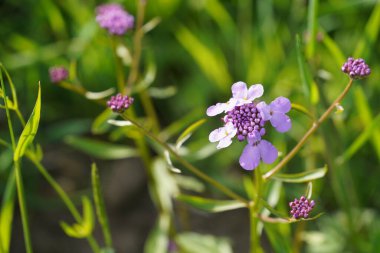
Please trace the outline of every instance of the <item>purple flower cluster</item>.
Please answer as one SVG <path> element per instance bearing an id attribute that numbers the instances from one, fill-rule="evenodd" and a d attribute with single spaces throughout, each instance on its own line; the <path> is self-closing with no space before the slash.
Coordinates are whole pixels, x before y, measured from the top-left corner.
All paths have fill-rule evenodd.
<path id="1" fill-rule="evenodd" d="M 266 134 L 265 125 L 268 120 L 276 130 L 280 132 L 287 132 L 291 127 L 291 119 L 285 114 L 291 110 L 291 102 L 286 98 L 280 96 L 268 105 L 264 102 L 255 103 L 254 100 L 262 96 L 264 91 L 262 84 L 253 85 L 248 89 L 244 82 L 236 82 L 231 86 L 232 96 L 226 103 L 218 103 L 208 108 L 207 113 L 208 116 L 214 116 L 224 112 L 226 114 L 223 118 L 224 126 L 215 130 L 210 133 L 209 138 L 210 142 L 218 142 L 217 149 L 228 147 L 232 142 L 232 138 L 236 136 L 239 141 L 247 140 L 248 143 L 244 149 L 240 157 L 239 162 L 242 167 L 247 170 L 253 170 L 258 166 L 261 160 L 265 163 L 272 163 L 277 159 L 278 153 L 277 149 L 269 142 L 261 138 Z"/>
<path id="2" fill-rule="evenodd" d="M 315 205 L 315 204 L 314 200 L 309 200 L 307 199 L 303 196 L 301 196 L 299 200 L 296 198 L 295 197 L 294 201 L 290 202 L 289 205 L 291 208 L 290 213 L 295 219 L 306 218 L 307 218 L 309 214 L 312 210 Z"/>
<path id="3" fill-rule="evenodd" d="M 54 66 L 56 67 L 51 67 L 49 70 L 50 79 L 52 83 L 57 83 L 67 79 L 69 74 L 68 70 L 64 67 L 60 66 Z"/>
<path id="4" fill-rule="evenodd" d="M 116 96 L 112 96 L 107 102 L 107 106 L 113 111 L 115 112 L 122 113 L 127 109 L 128 109 L 131 104 L 132 104 L 134 100 L 133 98 L 126 95 L 124 96 L 120 93 L 119 92 Z"/>
<path id="5" fill-rule="evenodd" d="M 96 20 L 101 27 L 108 30 L 109 33 L 113 35 L 124 35 L 129 29 L 133 28 L 134 24 L 134 17 L 124 10 L 122 6 L 118 4 L 105 4 L 97 7 L 96 12 Z"/>
<path id="6" fill-rule="evenodd" d="M 361 79 L 367 77 L 371 72 L 370 68 L 369 67 L 365 62 L 363 59 L 359 58 L 360 59 L 355 59 L 351 57 L 349 57 L 345 63 L 343 65 L 341 69 L 342 71 L 350 76 L 350 78 L 355 79 Z"/>

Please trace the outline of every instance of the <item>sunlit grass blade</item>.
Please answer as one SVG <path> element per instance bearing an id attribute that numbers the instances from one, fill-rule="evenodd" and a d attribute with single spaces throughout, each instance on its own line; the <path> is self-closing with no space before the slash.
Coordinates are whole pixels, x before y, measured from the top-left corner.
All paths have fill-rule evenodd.
<path id="1" fill-rule="evenodd" d="M 107 247 L 113 248 L 112 247 L 112 239 L 111 232 L 109 227 L 108 218 L 103 198 L 102 190 L 99 178 L 98 170 L 96 165 L 94 162 L 92 165 L 92 182 L 93 194 L 95 205 L 96 213 L 103 232 L 105 242 Z"/>
<path id="2" fill-rule="evenodd" d="M 296 110 L 304 114 L 310 118 L 310 119 L 315 120 L 314 116 L 311 113 L 308 109 L 301 105 L 300 104 L 292 103 L 291 105 L 292 109 Z"/>
<path id="3" fill-rule="evenodd" d="M 308 35 L 309 39 L 306 48 L 306 54 L 308 59 L 312 59 L 314 56 L 315 52 L 316 38 L 318 26 L 317 21 L 318 10 L 319 0 L 311 0 L 310 2 L 309 0 L 308 13 L 308 22 L 307 27 Z"/>
<path id="4" fill-rule="evenodd" d="M 12 228 L 14 212 L 15 192 L 15 174 L 13 169 L 8 178 L 5 190 L 3 197 L 0 213 L 0 248 L 1 246 L 0 252 L 9 252 L 11 236 L 12 232 Z"/>
<path id="5" fill-rule="evenodd" d="M 359 151 L 362 146 L 371 138 L 380 127 L 380 114 L 378 114 L 372 121 L 369 125 L 367 125 L 365 129 L 361 133 L 344 152 L 343 154 L 336 159 L 339 164 L 341 164 L 349 160 L 353 155 Z"/>
<path id="6" fill-rule="evenodd" d="M 38 129 L 40 119 L 41 107 L 41 86 L 39 83 L 38 90 L 38 94 L 36 102 L 33 110 L 25 127 L 22 132 L 17 144 L 14 154 L 14 161 L 18 161 L 24 154 L 26 149 L 33 141 Z"/>
<path id="7" fill-rule="evenodd" d="M 364 35 L 363 35 L 358 43 L 356 48 L 354 52 L 354 57 L 358 58 L 359 57 L 367 57 L 370 49 L 373 47 L 379 33 L 380 21 L 380 3 L 377 1 L 376 7 L 374 8 L 372 13 L 365 27 L 364 31 Z"/>
<path id="8" fill-rule="evenodd" d="M 345 62 L 346 58 L 339 46 L 336 43 L 327 33 L 323 32 L 323 41 L 322 41 L 325 46 L 333 57 L 332 57 L 336 62 L 338 67 L 341 67 L 344 62 Z"/>
<path id="9" fill-rule="evenodd" d="M 176 37 L 183 47 L 187 50 L 197 63 L 204 73 L 209 79 L 215 83 L 220 90 L 225 91 L 229 89 L 228 85 L 232 84 L 231 78 L 228 71 L 226 60 L 217 48 L 213 48 L 208 47 L 201 41 L 200 41 L 198 36 L 184 26 L 178 25 L 175 33 Z"/>
<path id="10" fill-rule="evenodd" d="M 201 197 L 196 196 L 184 195 L 179 195 L 176 199 L 185 203 L 197 209 L 212 213 L 221 212 L 238 209 L 247 207 L 244 203 L 234 200 L 221 200 L 209 199 Z"/>
<path id="11" fill-rule="evenodd" d="M 94 227 L 94 222 L 93 211 L 90 199 L 87 197 L 82 197 L 83 213 L 83 219 L 81 223 L 76 223 L 70 226 L 65 222 L 60 222 L 61 227 L 68 236 L 76 238 L 85 238 L 91 235 L 92 231 Z"/>
<path id="12" fill-rule="evenodd" d="M 372 124 L 373 118 L 372 112 L 370 108 L 370 106 L 367 99 L 361 86 L 355 86 L 354 92 L 355 96 L 355 103 L 358 113 L 360 120 L 364 126 L 367 126 Z M 370 140 L 371 140 L 373 146 L 374 146 L 377 156 L 377 157 L 380 161 L 380 130 L 378 129 L 374 129 Z"/>

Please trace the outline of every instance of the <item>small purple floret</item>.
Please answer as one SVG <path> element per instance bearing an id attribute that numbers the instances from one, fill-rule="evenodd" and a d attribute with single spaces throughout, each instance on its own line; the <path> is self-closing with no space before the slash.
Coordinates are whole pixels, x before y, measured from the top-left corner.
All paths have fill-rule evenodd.
<path id="1" fill-rule="evenodd" d="M 112 96 L 110 99 L 107 103 L 107 105 L 111 110 L 115 112 L 122 113 L 127 109 L 128 109 L 131 104 L 132 104 L 134 100 L 133 98 L 126 95 L 124 96 L 120 93 L 115 96 Z"/>
<path id="2" fill-rule="evenodd" d="M 234 126 L 237 130 L 237 139 L 240 141 L 246 140 L 249 136 L 253 136 L 258 132 L 262 137 L 265 133 L 265 127 L 264 129 L 265 122 L 262 118 L 261 114 L 256 107 L 254 103 L 246 104 L 239 106 L 235 106 L 232 110 L 227 112 L 227 114 L 224 118 L 224 123 L 232 122 Z"/>
<path id="3" fill-rule="evenodd" d="M 296 199 L 295 197 L 294 201 L 290 202 L 289 205 L 291 209 L 290 212 L 291 216 L 295 218 L 296 219 L 304 218 L 308 218 L 309 214 L 312 210 L 315 205 L 315 204 L 314 200 L 309 200 L 305 197 L 303 196 L 302 195 L 300 199 Z"/>
<path id="4" fill-rule="evenodd" d="M 56 67 L 51 67 L 49 70 L 50 79 L 52 83 L 57 83 L 67 79 L 69 74 L 66 68 L 61 66 L 54 66 Z"/>
<path id="5" fill-rule="evenodd" d="M 118 4 L 105 4 L 97 7 L 96 12 L 96 20 L 101 27 L 108 30 L 109 33 L 113 35 L 124 35 L 129 29 L 133 28 L 134 24 L 134 17 L 124 10 L 122 6 Z"/>
<path id="6" fill-rule="evenodd" d="M 364 60 L 360 58 L 356 59 L 349 57 L 345 63 L 343 65 L 341 69 L 342 71 L 350 76 L 350 78 L 355 79 L 361 79 L 367 77 L 371 72 L 370 68 L 369 67 L 365 62 Z"/>

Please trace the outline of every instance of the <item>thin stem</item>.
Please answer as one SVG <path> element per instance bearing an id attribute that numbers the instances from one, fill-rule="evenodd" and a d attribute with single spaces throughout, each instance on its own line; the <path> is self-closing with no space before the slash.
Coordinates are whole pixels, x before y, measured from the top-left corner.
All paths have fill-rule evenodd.
<path id="1" fill-rule="evenodd" d="M 160 145 L 165 149 L 172 155 L 185 167 L 191 172 L 200 178 L 209 183 L 231 198 L 235 199 L 244 203 L 248 206 L 249 205 L 248 201 L 243 198 L 230 190 L 230 189 L 221 184 L 210 177 L 188 162 L 184 159 L 178 154 L 167 144 L 163 142 L 157 137 L 149 131 L 147 130 L 134 120 L 124 114 L 123 113 L 122 117 L 130 122 L 137 127 L 140 131 Z"/>
<path id="2" fill-rule="evenodd" d="M 258 220 L 259 220 L 257 216 L 260 210 L 260 201 L 262 194 L 262 176 L 260 168 L 256 168 L 252 174 L 254 177 L 253 179 L 255 183 L 255 193 L 253 197 L 255 198 L 252 203 L 253 203 L 250 207 L 250 228 L 251 232 L 250 239 L 251 246 L 250 251 L 251 253 L 255 253 L 262 252 L 262 249 L 260 245 L 260 235 L 259 235 L 257 230 L 258 226 Z"/>
<path id="3" fill-rule="evenodd" d="M 15 161 L 14 163 L 16 180 L 17 190 L 19 202 L 21 216 L 23 229 L 25 243 L 26 251 L 28 253 L 32 253 L 32 247 L 30 234 L 27 209 L 26 205 L 25 196 L 22 180 L 21 169 L 19 165 L 19 161 Z"/>
<path id="4" fill-rule="evenodd" d="M 76 221 L 76 222 L 80 223 L 82 222 L 82 218 L 79 212 L 72 201 L 71 200 L 66 193 L 61 187 L 53 178 L 44 167 L 34 156 L 35 155 L 27 151 L 26 155 L 30 161 L 34 164 L 53 189 L 55 190 L 66 206 Z M 92 235 L 90 235 L 86 238 L 90 246 L 95 253 L 100 253 L 100 249 L 99 246 L 96 241 Z"/>
<path id="5" fill-rule="evenodd" d="M 18 160 L 14 160 L 15 175 L 16 183 L 19 203 L 21 215 L 23 229 L 25 245 L 27 253 L 32 253 L 32 246 L 30 236 L 29 226 L 27 212 L 25 197 L 20 166 Z M 0 70 L 0 77 L 1 87 L 3 91 L 4 95 L 4 102 L 7 118 L 8 126 L 10 134 L 13 153 L 16 149 L 16 143 L 14 135 L 13 127 L 11 119 L 8 105 L 6 97 L 6 93 L 5 86 L 3 80 L 2 73 Z"/>
<path id="6" fill-rule="evenodd" d="M 295 155 L 305 143 L 308 139 L 319 127 L 326 119 L 340 102 L 345 97 L 352 85 L 353 81 L 351 78 L 347 85 L 343 91 L 335 100 L 330 106 L 322 115 L 318 120 L 313 123 L 311 127 L 305 134 L 293 149 L 282 159 L 280 163 L 276 165 L 273 169 L 269 171 L 264 175 L 264 179 L 268 179 L 283 168 Z"/>
<path id="7" fill-rule="evenodd" d="M 144 35 L 144 32 L 142 28 L 145 14 L 146 1 L 138 0 L 137 13 L 137 17 L 136 30 L 135 35 L 133 40 L 134 48 L 134 52 L 131 65 L 131 69 L 128 77 L 127 84 L 127 88 L 130 92 L 132 89 L 133 84 L 136 82 L 138 75 L 138 68 L 140 63 L 142 44 L 142 39 Z"/>
<path id="8" fill-rule="evenodd" d="M 116 36 L 112 36 L 111 41 L 112 39 L 112 48 L 115 60 L 116 74 L 118 91 L 122 93 L 124 92 L 125 80 L 125 78 L 123 66 L 121 58 L 118 56 L 117 51 L 118 41 L 118 37 Z"/>

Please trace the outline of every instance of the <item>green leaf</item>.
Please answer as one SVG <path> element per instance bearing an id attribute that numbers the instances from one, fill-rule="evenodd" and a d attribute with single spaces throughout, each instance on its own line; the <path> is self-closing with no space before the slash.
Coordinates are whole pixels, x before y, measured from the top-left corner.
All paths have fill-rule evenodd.
<path id="1" fill-rule="evenodd" d="M 309 182 L 307 186 L 307 188 L 305 192 L 305 196 L 307 199 L 311 199 L 313 190 L 313 186 L 312 182 Z"/>
<path id="2" fill-rule="evenodd" d="M 364 35 L 363 35 L 358 43 L 356 48 L 354 52 L 354 57 L 366 57 L 370 51 L 369 51 L 375 43 L 379 33 L 380 19 L 380 4 L 378 3 L 377 3 L 365 27 L 364 31 Z"/>
<path id="3" fill-rule="evenodd" d="M 15 192 L 15 174 L 13 169 L 8 178 L 5 190 L 3 197 L 0 213 L 0 252 L 9 252 L 10 243 L 12 231 L 13 218 L 14 214 Z"/>
<path id="4" fill-rule="evenodd" d="M 41 86 L 39 82 L 38 90 L 38 94 L 37 98 L 32 114 L 31 114 L 27 123 L 25 127 L 22 132 L 17 144 L 14 154 L 14 161 L 18 160 L 23 156 L 28 145 L 32 143 L 37 132 L 40 118 L 41 106 Z"/>
<path id="5" fill-rule="evenodd" d="M 179 195 L 178 197 L 177 195 L 177 200 L 181 201 L 193 207 L 204 211 L 213 213 L 226 211 L 233 210 L 241 208 L 245 208 L 246 206 L 245 204 L 239 201 L 233 200 L 221 200 L 209 199 L 195 196 L 185 195 Z"/>
<path id="6" fill-rule="evenodd" d="M 151 189 L 152 194 L 155 198 L 155 200 L 162 210 L 171 214 L 172 210 L 172 197 L 178 195 L 179 191 L 178 186 L 173 175 L 170 172 L 166 163 L 163 159 L 157 159 L 153 161 L 152 170 L 152 174 L 154 183 Z"/>
<path id="7" fill-rule="evenodd" d="M 289 216 L 286 214 L 284 214 L 280 212 L 275 209 L 268 203 L 265 200 L 261 199 L 260 200 L 261 205 L 262 205 L 273 214 L 276 216 L 286 220 L 289 220 Z"/>
<path id="8" fill-rule="evenodd" d="M 369 106 L 368 100 L 361 86 L 355 86 L 354 89 L 355 104 L 358 112 L 359 118 L 359 122 L 360 122 L 365 126 L 372 125 L 373 117 L 373 116 L 370 105 Z M 375 150 L 377 155 L 377 157 L 380 161 L 380 130 L 376 128 L 373 131 L 370 139 Z"/>
<path id="9" fill-rule="evenodd" d="M 224 238 L 219 238 L 209 235 L 204 235 L 196 233 L 189 232 L 178 234 L 175 238 L 176 245 L 180 248 L 180 252 L 193 253 L 231 253 L 233 252 L 230 244 L 228 240 Z"/>
<path id="10" fill-rule="evenodd" d="M 313 120 L 314 120 L 314 117 L 308 109 L 303 106 L 299 104 L 293 103 L 291 103 L 291 105 L 292 109 L 296 110 L 304 114 Z"/>
<path id="11" fill-rule="evenodd" d="M 91 202 L 88 197 L 82 197 L 83 213 L 83 219 L 81 223 L 76 223 L 72 225 L 71 226 L 66 223 L 62 221 L 60 223 L 61 226 L 64 231 L 68 236 L 76 238 L 84 238 L 89 236 L 92 232 L 94 225 L 94 220 L 92 207 Z"/>
<path id="12" fill-rule="evenodd" d="M 97 167 L 95 163 L 93 163 L 92 166 L 92 182 L 93 194 L 95 205 L 96 213 L 103 232 L 105 243 L 108 247 L 112 248 L 112 239 L 108 221 L 108 216 L 107 218 L 106 210 L 103 198 L 102 190 L 99 178 Z"/>
<path id="13" fill-rule="evenodd" d="M 380 114 L 378 114 L 372 121 L 369 125 L 367 125 L 365 129 L 361 133 L 352 143 L 345 151 L 341 156 L 337 158 L 337 163 L 342 164 L 347 161 L 365 144 L 375 133 L 380 127 Z"/>
<path id="14" fill-rule="evenodd" d="M 117 118 L 117 114 L 113 113 L 112 110 L 111 110 L 107 108 L 101 113 L 97 116 L 92 124 L 91 128 L 91 132 L 94 134 L 102 134 L 106 132 L 107 132 L 110 127 L 110 124 L 108 124 L 108 120 Z"/>
<path id="15" fill-rule="evenodd" d="M 312 59 L 314 57 L 315 47 L 318 25 L 317 21 L 318 9 L 318 0 L 311 0 L 310 2 L 309 0 L 308 13 L 308 27 L 307 31 L 308 31 L 309 40 L 306 49 L 307 57 L 308 59 Z"/>
<path id="16" fill-rule="evenodd" d="M 157 223 L 150 233 L 144 248 L 144 253 L 167 253 L 169 242 L 170 220 L 170 214 L 164 212 L 160 214 L 160 215 Z"/>
<path id="17" fill-rule="evenodd" d="M 65 138 L 65 142 L 70 145 L 77 149 L 82 151 L 92 156 L 102 159 L 109 159 L 111 160 L 116 159 L 120 159 L 138 156 L 138 153 L 136 149 L 124 146 L 125 145 L 118 145 L 105 142 L 101 141 L 93 140 L 88 138 L 84 138 L 75 136 L 70 136 Z"/>
<path id="18" fill-rule="evenodd" d="M 326 47 L 332 56 L 331 58 L 335 60 L 337 64 L 337 67 L 341 67 L 344 62 L 345 62 L 346 58 L 345 56 L 339 47 L 335 42 L 328 34 L 323 31 L 323 43 Z"/>
<path id="19" fill-rule="evenodd" d="M 96 100 L 103 99 L 111 95 L 115 92 L 115 88 L 110 88 L 108 89 L 103 91 L 97 92 L 92 92 L 88 91 L 85 93 L 85 97 L 90 100 Z"/>
<path id="20" fill-rule="evenodd" d="M 201 181 L 194 177 L 189 176 L 185 176 L 179 174 L 174 176 L 177 183 L 181 188 L 187 190 L 197 192 L 203 192 L 205 189 L 205 185 Z"/>
<path id="21" fill-rule="evenodd" d="M 147 67 L 146 74 L 145 72 L 141 81 L 137 83 L 135 87 L 133 87 L 132 94 L 134 93 L 138 93 L 142 91 L 147 89 L 148 87 L 152 85 L 156 77 L 157 67 L 154 61 L 151 56 L 148 56 L 147 59 Z"/>
<path id="22" fill-rule="evenodd" d="M 206 119 L 201 119 L 192 124 L 188 127 L 185 130 L 178 138 L 176 142 L 176 149 L 179 149 L 183 144 L 183 143 L 189 139 L 195 130 L 196 130 L 206 122 Z"/>
<path id="23" fill-rule="evenodd" d="M 155 98 L 162 99 L 168 98 L 174 96 L 177 92 L 177 87 L 175 86 L 168 86 L 166 87 L 161 88 L 153 87 L 149 88 L 148 91 L 150 96 Z"/>
<path id="24" fill-rule="evenodd" d="M 203 42 L 199 40 L 200 37 L 194 32 L 190 31 L 187 27 L 180 25 L 176 27 L 176 31 L 175 35 L 178 40 L 183 47 L 187 50 L 197 63 L 204 73 L 209 79 L 215 83 L 220 90 L 224 91 L 230 87 L 226 86 L 232 83 L 231 78 L 228 71 L 227 64 L 226 60 L 221 52 L 219 52 L 215 46 L 215 44 L 213 48 L 206 46 Z"/>
<path id="25" fill-rule="evenodd" d="M 299 173 L 289 174 L 277 174 L 272 177 L 275 179 L 283 182 L 292 183 L 302 183 L 307 182 L 321 178 L 325 176 L 328 169 L 326 164 L 323 168 L 307 171 Z"/>
<path id="26" fill-rule="evenodd" d="M 18 102 L 16 90 L 12 80 L 9 74 L 2 63 L 0 61 L 0 67 L 4 72 L 7 78 L 11 89 L 13 105 L 14 105 L 14 108 L 18 108 Z M 2 92 L 4 92 L 3 90 Z M 9 107 L 11 107 L 10 105 Z"/>

